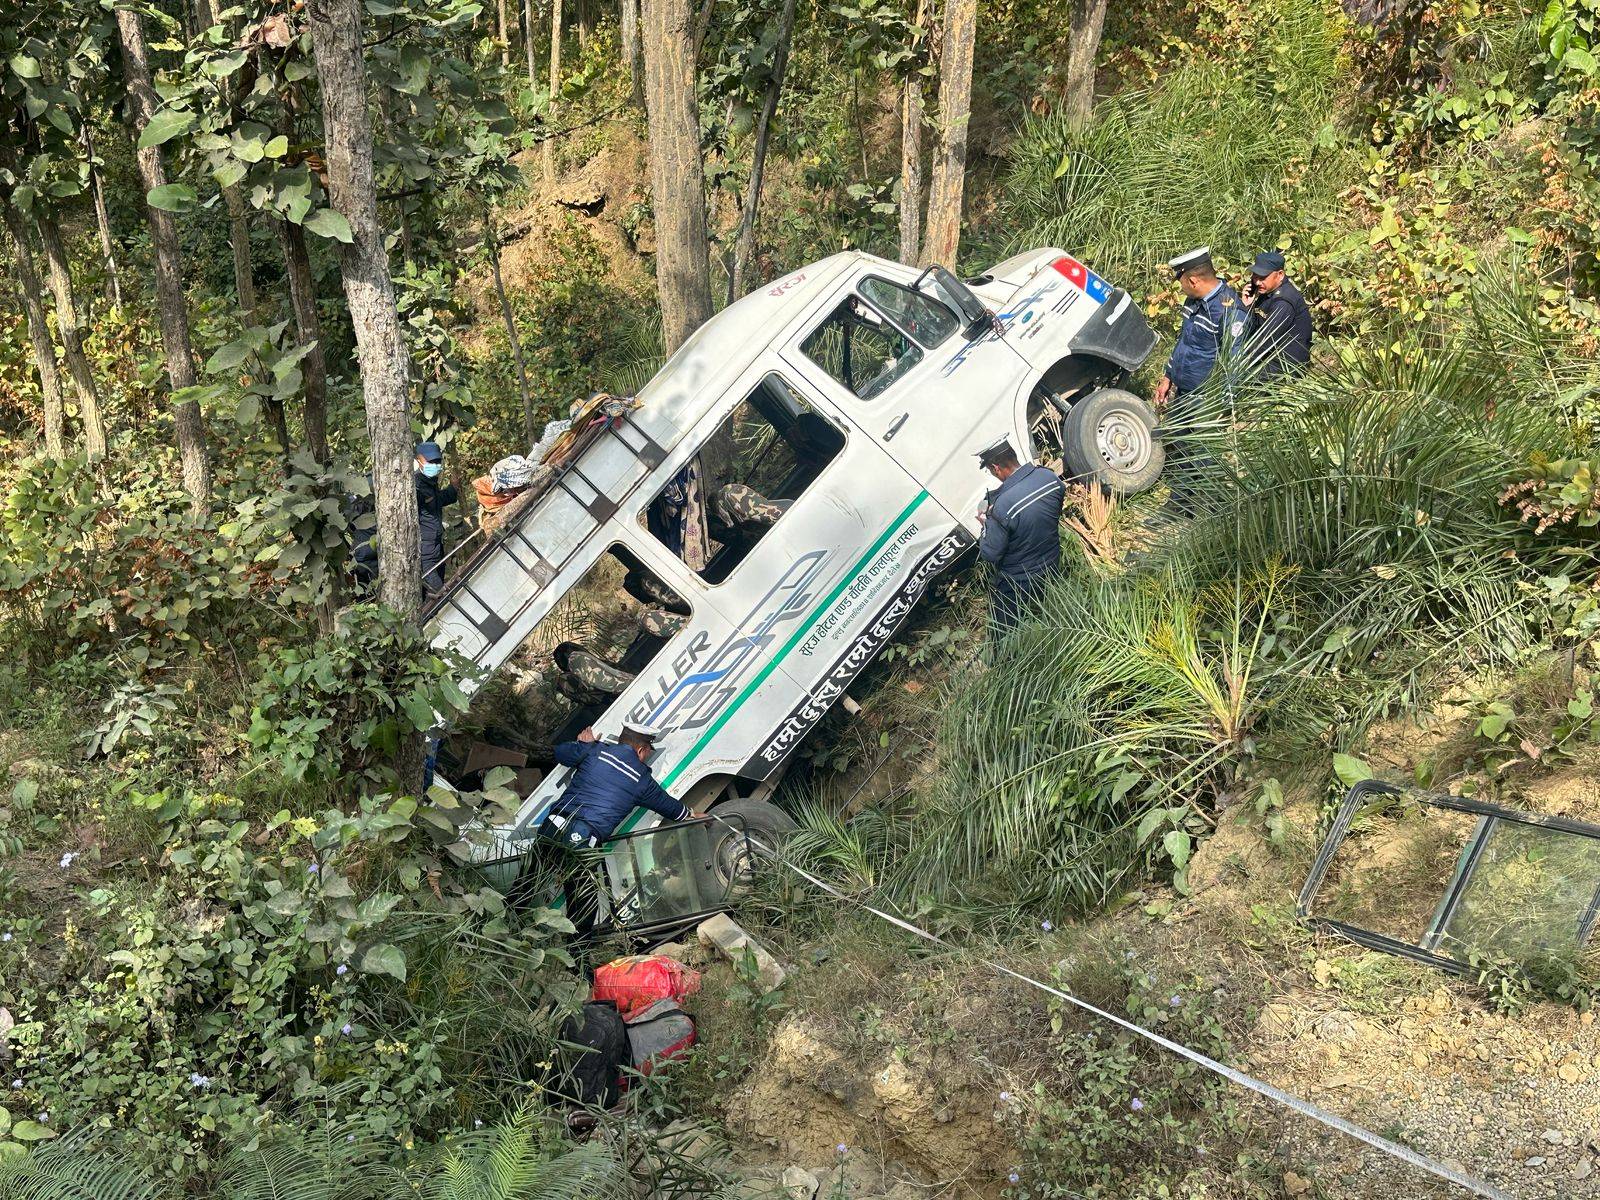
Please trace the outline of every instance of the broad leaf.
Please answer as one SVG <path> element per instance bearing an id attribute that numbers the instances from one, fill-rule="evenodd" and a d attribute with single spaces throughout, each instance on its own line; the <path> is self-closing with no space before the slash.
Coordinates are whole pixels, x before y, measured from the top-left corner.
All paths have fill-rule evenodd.
<path id="1" fill-rule="evenodd" d="M 389 975 L 403 982 L 406 978 L 406 961 L 404 953 L 397 947 L 388 943 L 380 943 L 369 948 L 362 956 L 359 966 L 362 971 L 371 974 L 384 974 Z"/>
<path id="2" fill-rule="evenodd" d="M 304 221 L 304 228 L 321 236 L 330 238 L 343 243 L 350 243 L 353 239 L 351 227 L 344 216 L 331 208 L 325 208 L 317 211 Z"/>
<path id="3" fill-rule="evenodd" d="M 1354 756 L 1337 752 L 1332 756 L 1334 773 L 1349 788 L 1360 782 L 1372 778 L 1372 772 L 1364 761 Z"/>
<path id="4" fill-rule="evenodd" d="M 147 201 L 150 206 L 161 210 L 175 212 L 186 212 L 194 207 L 197 197 L 193 188 L 184 184 L 166 184 L 148 191 Z"/>
<path id="5" fill-rule="evenodd" d="M 196 118 L 194 114 L 180 110 L 162 109 L 153 116 L 138 139 L 137 148 L 144 149 L 161 145 L 175 137 L 186 133 L 196 125 Z"/>

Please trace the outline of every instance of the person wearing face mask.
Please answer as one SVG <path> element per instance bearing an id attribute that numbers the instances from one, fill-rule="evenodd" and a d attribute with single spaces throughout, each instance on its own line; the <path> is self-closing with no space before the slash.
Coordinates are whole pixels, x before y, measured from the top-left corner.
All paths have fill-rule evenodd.
<path id="1" fill-rule="evenodd" d="M 442 450 L 436 442 L 424 441 L 415 447 L 415 481 L 420 539 L 420 563 L 424 596 L 430 596 L 443 586 L 443 578 L 439 565 L 444 556 L 444 507 L 457 502 L 459 490 L 452 484 L 441 485 L 443 466 Z"/>

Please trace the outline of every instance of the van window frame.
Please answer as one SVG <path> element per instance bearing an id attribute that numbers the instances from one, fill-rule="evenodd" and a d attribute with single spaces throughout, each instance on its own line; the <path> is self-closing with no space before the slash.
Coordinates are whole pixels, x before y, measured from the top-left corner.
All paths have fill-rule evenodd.
<path id="1" fill-rule="evenodd" d="M 909 285 L 878 274 L 869 273 L 860 277 L 853 287 L 854 293 L 871 306 L 923 352 L 922 358 L 909 369 L 907 373 L 927 357 L 928 353 L 940 347 L 962 330 L 961 317 L 944 303 Z M 865 294 L 862 287 L 869 282 L 877 282 L 901 289 L 946 312 L 952 321 L 951 330 L 935 341 L 925 341 L 907 329 L 889 313 L 885 311 L 884 305 Z"/>

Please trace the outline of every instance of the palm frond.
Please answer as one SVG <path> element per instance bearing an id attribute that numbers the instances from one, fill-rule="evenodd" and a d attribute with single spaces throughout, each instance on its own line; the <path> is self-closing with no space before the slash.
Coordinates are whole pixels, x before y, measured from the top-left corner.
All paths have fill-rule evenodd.
<path id="1" fill-rule="evenodd" d="M 0 1157 L 0 1200 L 165 1200 L 166 1195 L 146 1173 L 128 1165 L 127 1158 L 107 1145 L 79 1135 L 40 1146 L 28 1154 Z"/>

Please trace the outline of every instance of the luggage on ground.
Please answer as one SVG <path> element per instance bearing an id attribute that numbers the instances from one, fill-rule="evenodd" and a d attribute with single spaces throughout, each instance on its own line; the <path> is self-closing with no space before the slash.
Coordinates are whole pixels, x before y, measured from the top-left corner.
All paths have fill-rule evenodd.
<path id="1" fill-rule="evenodd" d="M 608 1109 L 619 1101 L 624 1087 L 621 1071 L 631 1063 L 631 1049 L 625 1025 L 614 1003 L 590 1001 L 584 1004 L 580 1012 L 566 1020 L 558 1037 L 561 1043 L 559 1058 L 564 1071 L 555 1088 L 559 1095 L 587 1106 Z"/>
<path id="2" fill-rule="evenodd" d="M 680 1004 L 700 989 L 700 974 L 672 959 L 659 955 L 642 955 L 619 958 L 596 969 L 592 994 L 593 1001 L 613 1001 L 625 1021 L 659 1001 L 669 999 Z"/>
<path id="3" fill-rule="evenodd" d="M 648 1075 L 661 1063 L 684 1054 L 696 1041 L 696 1028 L 692 1017 L 682 1009 L 674 999 L 663 999 L 647 1007 L 626 1023 L 626 1034 L 630 1048 L 632 1068 L 640 1073 Z"/>

